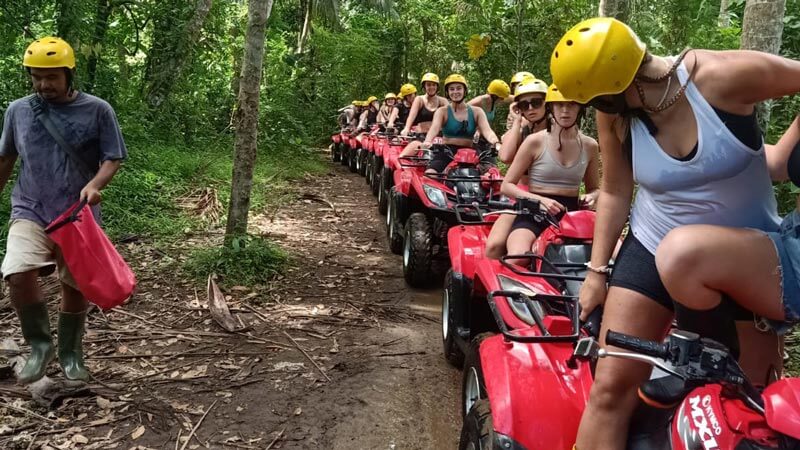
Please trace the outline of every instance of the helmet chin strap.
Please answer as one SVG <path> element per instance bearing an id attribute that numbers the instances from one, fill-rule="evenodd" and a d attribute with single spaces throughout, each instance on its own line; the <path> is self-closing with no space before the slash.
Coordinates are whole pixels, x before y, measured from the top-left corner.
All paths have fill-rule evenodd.
<path id="1" fill-rule="evenodd" d="M 559 127 L 560 128 L 558 136 L 559 141 L 559 145 L 557 150 L 560 152 L 562 149 L 562 133 L 576 126 L 578 122 L 578 117 L 576 117 L 575 121 L 569 126 L 568 127 L 564 127 L 558 120 L 555 116 L 553 116 L 553 120 Z M 577 139 L 580 139 L 580 136 L 578 134 Z"/>

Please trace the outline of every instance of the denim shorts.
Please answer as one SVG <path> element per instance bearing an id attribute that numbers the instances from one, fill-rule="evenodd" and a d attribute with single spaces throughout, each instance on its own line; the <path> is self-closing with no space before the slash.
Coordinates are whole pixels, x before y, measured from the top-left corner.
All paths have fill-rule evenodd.
<path id="1" fill-rule="evenodd" d="M 785 316 L 785 321 L 768 321 L 773 329 L 780 334 L 785 333 L 791 326 L 800 322 L 800 212 L 795 210 L 785 217 L 780 227 L 780 231 L 766 233 L 772 240 L 777 250 L 782 278 L 783 305 Z"/>

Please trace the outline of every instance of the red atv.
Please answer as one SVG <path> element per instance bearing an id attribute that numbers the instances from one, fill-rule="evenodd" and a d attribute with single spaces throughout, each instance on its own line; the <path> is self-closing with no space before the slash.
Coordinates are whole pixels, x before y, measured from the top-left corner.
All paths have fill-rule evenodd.
<path id="1" fill-rule="evenodd" d="M 332 135 L 331 138 L 332 144 L 331 142 L 330 149 L 331 157 L 333 162 L 340 162 L 342 155 L 343 138 L 344 132 L 340 130 L 340 132 Z"/>
<path id="2" fill-rule="evenodd" d="M 393 173 L 394 179 L 387 216 L 391 250 L 396 253 L 402 252 L 404 276 L 408 284 L 415 288 L 425 286 L 433 280 L 432 271 L 435 262 L 447 263 L 447 233 L 449 228 L 456 224 L 455 206 L 459 204 L 486 203 L 499 195 L 494 188 L 501 181 L 500 172 L 490 163 L 489 170 L 483 170 L 495 155 L 495 149 L 485 149 L 479 152 L 471 148 L 461 148 L 456 151 L 452 161 L 440 174 L 426 174 L 425 170 L 430 157 L 398 158 L 403 161 L 404 169 Z M 433 151 L 451 151 L 445 146 L 435 146 Z"/>
<path id="3" fill-rule="evenodd" d="M 369 134 L 369 142 L 365 149 L 367 150 L 364 163 L 364 167 L 365 182 L 370 186 L 370 190 L 375 194 L 377 194 L 377 183 L 375 179 L 375 168 L 378 149 L 382 149 L 383 145 L 387 140 L 387 134 L 383 125 L 379 125 Z"/>
<path id="4" fill-rule="evenodd" d="M 591 250 L 594 213 L 589 211 L 569 212 L 559 220 L 540 210 L 537 201 L 522 199 L 513 206 L 507 202 L 491 202 L 486 213 L 483 207 L 467 206 L 458 208 L 462 226 L 452 228 L 448 236 L 452 267 L 445 280 L 442 311 L 443 346 L 447 360 L 456 366 L 463 361 L 462 414 L 466 415 L 460 448 L 559 449 L 571 449 L 592 382 L 591 365 L 571 358 L 574 343 L 587 333 L 580 328 L 577 295 Z M 482 257 L 493 215 L 502 214 L 526 214 L 551 225 L 538 238 L 534 253 L 507 256 L 495 261 Z M 474 440 L 476 432 L 491 432 L 491 441 Z M 465 211 L 479 218 L 473 225 L 463 219 Z M 505 207 L 514 209 L 492 210 Z"/>
<path id="5" fill-rule="evenodd" d="M 379 179 L 378 196 L 378 209 L 381 214 L 386 214 L 388 210 L 389 198 L 390 191 L 394 183 L 394 171 L 402 169 L 398 158 L 403 149 L 413 140 L 424 140 L 426 133 L 414 133 L 406 137 L 392 137 L 382 150 L 382 166 Z M 387 220 L 387 232 L 388 234 L 389 224 Z"/>
<path id="6" fill-rule="evenodd" d="M 383 133 L 378 133 L 378 137 L 373 146 L 373 151 L 367 165 L 367 173 L 368 183 L 374 196 L 379 196 L 379 191 L 381 184 L 381 176 L 383 169 L 384 162 L 383 157 L 384 152 L 389 146 L 391 141 L 394 137 L 395 133 L 395 129 L 385 129 Z"/>
<path id="7" fill-rule="evenodd" d="M 606 334 L 606 343 L 628 351 L 623 352 L 602 350 L 594 338 L 583 338 L 577 344 L 574 352 L 575 360 L 590 361 L 598 357 L 619 357 L 648 363 L 664 372 L 666 376 L 649 380 L 640 386 L 639 395 L 647 403 L 659 407 L 642 407 L 643 414 L 637 413 L 632 421 L 628 438 L 628 449 L 684 450 L 707 449 L 731 450 L 800 449 L 800 378 L 785 378 L 772 383 L 760 392 L 752 385 L 728 349 L 717 342 L 687 331 L 673 330 L 664 343 L 642 340 L 635 337 L 611 331 Z"/>

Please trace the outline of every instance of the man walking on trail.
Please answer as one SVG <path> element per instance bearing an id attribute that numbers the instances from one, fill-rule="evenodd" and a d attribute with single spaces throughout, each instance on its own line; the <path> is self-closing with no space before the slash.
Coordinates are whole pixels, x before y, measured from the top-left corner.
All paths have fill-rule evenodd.
<path id="1" fill-rule="evenodd" d="M 72 277 L 57 246 L 43 231 L 46 226 L 80 199 L 96 206 L 101 200 L 101 191 L 110 181 L 128 154 L 113 108 L 104 100 L 72 89 L 75 67 L 74 51 L 68 43 L 59 38 L 45 37 L 30 44 L 23 57 L 23 65 L 30 75 L 35 94 L 11 102 L 5 114 L 0 144 L 0 191 L 4 189 L 12 173 L 16 160 L 20 159 L 18 177 L 11 196 L 11 213 L 6 253 L 0 270 L 10 289 L 11 302 L 19 318 L 24 338 L 31 347 L 31 353 L 19 376 L 19 382 L 30 383 L 42 378 L 55 354 L 47 307 L 36 277 L 51 274 L 57 266 L 62 296 L 58 322 L 58 358 L 66 378 L 72 380 L 86 380 L 89 376 L 83 361 L 82 341 L 88 304 Z M 98 216 L 100 207 L 95 207 L 93 213 Z"/>

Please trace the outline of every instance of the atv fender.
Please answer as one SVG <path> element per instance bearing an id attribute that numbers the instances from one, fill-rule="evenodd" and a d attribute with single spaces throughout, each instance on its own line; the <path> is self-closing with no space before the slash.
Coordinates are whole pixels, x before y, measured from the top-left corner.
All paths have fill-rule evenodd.
<path id="1" fill-rule="evenodd" d="M 395 188 L 398 193 L 403 195 L 408 196 L 411 189 L 413 174 L 411 170 L 403 169 L 399 170 L 393 170 L 394 184 Z"/>
<path id="2" fill-rule="evenodd" d="M 592 379 L 589 363 L 578 361 L 576 369 L 568 368 L 567 361 L 572 353 L 572 343 L 522 343 L 505 340 L 504 335 L 498 334 L 482 342 L 480 349 L 481 362 L 495 430 L 499 433 L 512 439 L 528 449 L 571 450 L 574 444 L 580 419 L 588 400 Z"/>
<path id="3" fill-rule="evenodd" d="M 476 263 L 483 258 L 486 238 L 488 233 L 488 228 L 483 226 L 472 226 L 458 225 L 448 229 L 448 247 L 451 264 L 454 273 L 458 273 L 468 279 L 473 279 L 476 268 Z"/>

